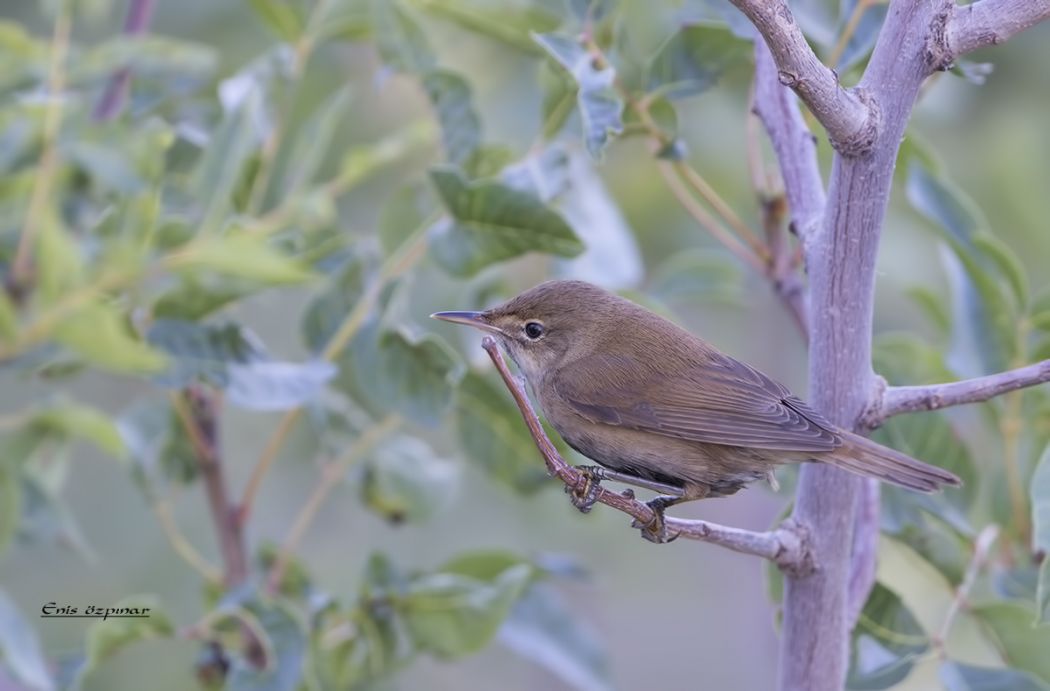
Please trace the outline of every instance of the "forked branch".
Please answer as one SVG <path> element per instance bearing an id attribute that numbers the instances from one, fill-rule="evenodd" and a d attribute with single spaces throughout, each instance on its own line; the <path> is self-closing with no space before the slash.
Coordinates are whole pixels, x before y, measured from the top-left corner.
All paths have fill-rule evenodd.
<path id="1" fill-rule="evenodd" d="M 813 51 L 794 18 L 785 0 L 730 0 L 734 5 L 749 18 L 765 40 L 775 60 L 779 82 L 793 89 L 827 131 L 831 143 L 843 156 L 860 156 L 870 151 L 877 137 L 879 126 L 879 111 L 860 89 L 847 90 L 841 86 L 835 72 L 823 64 Z"/>
<path id="2" fill-rule="evenodd" d="M 865 414 L 863 422 L 866 427 L 875 428 L 894 415 L 910 412 L 936 410 L 947 407 L 969 403 L 982 402 L 1009 392 L 1041 384 L 1050 381 L 1050 360 L 1045 360 L 1031 365 L 999 373 L 956 382 L 931 385 L 887 387 Z"/>
<path id="3" fill-rule="evenodd" d="M 679 537 L 713 543 L 734 551 L 761 557 L 774 562 L 783 570 L 795 573 L 803 573 L 812 570 L 813 566 L 805 535 L 793 524 L 787 522 L 775 530 L 763 532 L 748 531 L 700 520 L 687 520 L 667 517 L 666 526 L 669 533 L 677 533 Z M 582 473 L 563 459 L 546 434 L 521 383 L 509 370 L 494 339 L 487 337 L 483 340 L 483 346 L 495 365 L 503 381 L 511 393 L 538 448 L 545 461 L 549 473 L 564 483 L 569 490 L 583 492 L 589 481 Z M 651 523 L 655 516 L 650 507 L 628 495 L 620 494 L 599 486 L 597 490 L 596 501 L 629 515 L 641 524 Z"/>

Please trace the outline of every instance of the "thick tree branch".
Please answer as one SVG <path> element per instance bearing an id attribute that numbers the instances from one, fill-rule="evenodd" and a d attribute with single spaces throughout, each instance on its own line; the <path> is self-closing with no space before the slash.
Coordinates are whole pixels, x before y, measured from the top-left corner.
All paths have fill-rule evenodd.
<path id="1" fill-rule="evenodd" d="M 668 517 L 665 522 L 668 532 L 682 537 L 716 544 L 734 551 L 761 557 L 774 562 L 783 570 L 793 573 L 804 573 L 812 570 L 813 564 L 810 558 L 805 535 L 789 522 L 772 531 L 756 532 L 729 527 L 701 520 L 687 520 Z M 584 491 L 589 480 L 574 467 L 566 463 L 545 433 L 522 385 L 509 370 L 494 339 L 487 337 L 483 340 L 483 346 L 495 365 L 502 379 L 512 395 L 537 446 L 545 461 L 549 474 L 562 481 L 570 491 Z M 597 501 L 629 515 L 642 524 L 649 524 L 655 518 L 652 509 L 629 494 L 621 494 L 599 487 L 597 491 Z"/>
<path id="2" fill-rule="evenodd" d="M 104 121 L 112 119 L 119 114 L 125 103 L 130 85 L 131 73 L 130 67 L 125 67 L 118 70 L 111 76 L 95 109 L 93 115 L 96 120 Z M 151 20 L 155 0 L 130 0 L 123 31 L 127 35 L 138 35 L 145 31 Z"/>
<path id="3" fill-rule="evenodd" d="M 1012 370 L 962 381 L 932 385 L 889 387 L 876 394 L 876 399 L 864 416 L 863 423 L 870 429 L 877 427 L 894 415 L 910 412 L 936 410 L 951 406 L 985 401 L 1009 392 L 1041 384 L 1050 381 L 1050 360 L 1045 360 L 1034 364 Z"/>
<path id="4" fill-rule="evenodd" d="M 785 0 L 731 0 L 752 22 L 765 40 L 775 60 L 779 82 L 794 89 L 824 127 L 834 148 L 845 156 L 860 156 L 871 150 L 879 131 L 880 121 L 879 110 L 862 89 L 845 90 L 839 83 L 836 73 L 822 63 L 812 50 L 791 12 Z"/>
<path id="5" fill-rule="evenodd" d="M 965 54 L 980 48 L 1003 43 L 1015 35 L 1050 17 L 1050 0 L 982 0 L 965 6 L 956 6 L 945 27 L 944 40 L 949 62 Z"/>
<path id="6" fill-rule="evenodd" d="M 826 196 L 817 158 L 816 141 L 802 117 L 795 95 L 780 83 L 774 58 L 764 40 L 758 37 L 755 42 L 754 112 L 761 119 L 777 157 L 794 230 L 803 243 L 817 231 L 822 221 L 826 202 Z"/>

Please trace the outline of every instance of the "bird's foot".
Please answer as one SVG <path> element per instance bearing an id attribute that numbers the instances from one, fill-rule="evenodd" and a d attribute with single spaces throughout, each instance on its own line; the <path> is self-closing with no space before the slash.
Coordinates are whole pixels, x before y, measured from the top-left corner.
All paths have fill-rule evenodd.
<path id="1" fill-rule="evenodd" d="M 672 542 L 679 537 L 680 532 L 669 534 L 664 513 L 666 508 L 680 501 L 679 497 L 659 496 L 646 503 L 653 513 L 653 517 L 648 523 L 642 524 L 637 519 L 632 523 L 632 527 L 639 528 L 644 539 L 657 544 L 664 544 Z"/>
<path id="2" fill-rule="evenodd" d="M 604 469 L 599 466 L 574 466 L 584 479 L 584 483 L 580 487 L 572 488 L 566 486 L 565 491 L 570 494 L 571 503 L 582 513 L 588 513 L 597 501 L 601 488 L 601 482 L 604 478 Z"/>

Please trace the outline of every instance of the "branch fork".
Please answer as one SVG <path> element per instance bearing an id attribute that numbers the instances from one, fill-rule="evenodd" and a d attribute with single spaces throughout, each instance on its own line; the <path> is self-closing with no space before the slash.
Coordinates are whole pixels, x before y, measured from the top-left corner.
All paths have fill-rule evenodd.
<path id="1" fill-rule="evenodd" d="M 783 570 L 794 575 L 804 575 L 816 569 L 809 547 L 808 536 L 803 527 L 789 520 L 774 530 L 763 532 L 748 531 L 701 520 L 689 520 L 667 517 L 665 521 L 668 533 L 679 537 L 713 543 L 737 552 L 762 557 L 775 563 Z M 587 494 L 597 502 L 606 505 L 630 516 L 640 525 L 650 525 L 656 517 L 654 511 L 647 505 L 634 499 L 632 490 L 622 494 L 594 485 L 594 481 L 564 460 L 546 434 L 525 391 L 523 384 L 510 372 L 495 340 L 486 336 L 483 345 L 518 407 L 551 475 L 565 484 L 567 490 L 575 494 Z"/>

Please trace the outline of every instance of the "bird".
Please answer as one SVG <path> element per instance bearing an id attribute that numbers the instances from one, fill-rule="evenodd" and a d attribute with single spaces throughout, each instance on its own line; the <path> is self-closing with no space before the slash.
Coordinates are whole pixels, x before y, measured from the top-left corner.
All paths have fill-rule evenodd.
<path id="1" fill-rule="evenodd" d="M 649 502 L 654 521 L 642 527 L 642 535 L 653 542 L 668 542 L 663 511 L 677 503 L 733 495 L 749 483 L 771 477 L 778 464 L 808 462 L 821 463 L 912 490 L 927 493 L 962 484 L 958 476 L 835 425 L 782 384 L 645 307 L 579 279 L 546 281 L 488 310 L 437 312 L 433 318 L 474 327 L 494 336 L 522 374 L 549 423 L 569 446 L 599 465 L 582 469 L 597 482 L 609 476 L 664 493 Z M 580 496 L 580 508 L 594 499 Z"/>

